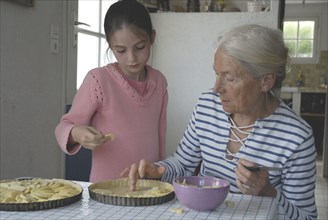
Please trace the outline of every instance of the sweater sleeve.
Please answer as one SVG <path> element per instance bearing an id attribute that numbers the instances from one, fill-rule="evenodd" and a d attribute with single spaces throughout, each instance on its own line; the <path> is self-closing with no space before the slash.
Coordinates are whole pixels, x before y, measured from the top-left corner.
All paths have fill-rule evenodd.
<path id="1" fill-rule="evenodd" d="M 63 151 L 68 154 L 74 154 L 78 152 L 81 147 L 80 145 L 76 145 L 72 147 L 68 147 L 69 143 L 68 143 L 71 130 L 74 126 L 79 125 L 90 125 L 91 118 L 98 107 L 101 103 L 102 99 L 101 93 L 101 89 L 96 75 L 89 71 L 82 84 L 76 94 L 73 100 L 72 106 L 69 112 L 62 116 L 60 121 L 55 130 L 55 134 L 58 144 Z"/>
<path id="2" fill-rule="evenodd" d="M 165 90 L 163 98 L 163 103 L 161 109 L 160 119 L 159 128 L 159 156 L 160 160 L 163 160 L 166 156 L 165 148 L 166 146 L 166 138 L 167 120 L 166 121 L 167 113 L 168 97 L 168 93 L 165 86 Z"/>

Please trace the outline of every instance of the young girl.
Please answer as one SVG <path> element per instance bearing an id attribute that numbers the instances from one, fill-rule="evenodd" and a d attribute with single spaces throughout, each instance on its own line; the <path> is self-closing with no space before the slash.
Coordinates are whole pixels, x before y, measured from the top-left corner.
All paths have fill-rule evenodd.
<path id="1" fill-rule="evenodd" d="M 166 112 L 168 99 L 166 78 L 159 71 L 146 64 L 150 56 L 151 48 L 155 38 L 155 33 L 153 29 L 149 13 L 142 4 L 134 0 L 125 0 L 114 3 L 108 10 L 105 18 L 104 27 L 107 41 L 117 61 L 106 66 L 93 69 L 88 73 L 74 98 L 70 111 L 62 117 L 60 122 L 57 126 L 55 132 L 58 144 L 65 153 L 72 155 L 78 152 L 82 147 L 92 150 L 92 163 L 90 181 L 95 182 L 108 179 L 119 178 L 122 170 L 130 164 L 145 157 L 149 160 L 154 161 L 165 158 Z"/>

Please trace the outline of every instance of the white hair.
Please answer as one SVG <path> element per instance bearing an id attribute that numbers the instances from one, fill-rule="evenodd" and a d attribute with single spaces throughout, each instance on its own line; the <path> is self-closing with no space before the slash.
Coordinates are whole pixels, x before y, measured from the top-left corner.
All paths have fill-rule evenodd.
<path id="1" fill-rule="evenodd" d="M 288 49 L 284 43 L 281 30 L 269 28 L 263 26 L 251 24 L 252 25 L 245 25 L 234 28 L 219 39 L 218 49 L 223 51 L 223 52 L 239 62 L 241 66 L 247 69 L 249 73 L 255 77 L 259 77 L 268 73 L 272 73 L 276 75 L 276 82 L 272 89 L 275 94 L 279 96 L 278 90 L 286 76 L 286 70 L 289 69 L 290 63 L 289 65 L 290 58 L 288 54 Z"/>

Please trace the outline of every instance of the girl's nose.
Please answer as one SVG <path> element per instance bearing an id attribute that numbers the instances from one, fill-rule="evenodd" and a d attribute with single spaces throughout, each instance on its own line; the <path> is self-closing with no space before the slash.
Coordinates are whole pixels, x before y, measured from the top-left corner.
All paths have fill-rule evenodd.
<path id="1" fill-rule="evenodd" d="M 135 52 L 134 51 L 130 51 L 128 54 L 128 60 L 131 62 L 135 61 L 136 57 Z"/>

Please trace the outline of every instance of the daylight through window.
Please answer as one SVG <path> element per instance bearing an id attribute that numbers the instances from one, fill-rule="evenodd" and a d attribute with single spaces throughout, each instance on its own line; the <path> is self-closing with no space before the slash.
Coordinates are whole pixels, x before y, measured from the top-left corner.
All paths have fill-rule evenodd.
<path id="1" fill-rule="evenodd" d="M 107 11 L 110 5 L 116 2 L 118 0 L 79 0 L 78 5 L 78 20 L 81 22 L 86 23 L 90 26 L 84 25 L 79 25 L 77 29 L 78 33 L 77 63 L 77 72 L 76 85 L 77 89 L 79 88 L 88 71 L 92 69 L 97 67 L 106 65 L 110 59 L 114 58 L 110 54 L 106 54 L 106 50 L 108 49 L 108 45 L 106 41 L 105 36 L 103 25 L 104 18 Z"/>
<path id="2" fill-rule="evenodd" d="M 289 54 L 294 61 L 299 61 L 301 60 L 310 62 L 314 62 L 316 58 L 315 56 L 316 54 L 316 23 L 314 19 L 308 19 L 306 20 L 290 20 L 284 22 L 284 40 L 286 44 L 289 49 Z"/>

